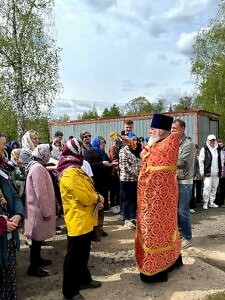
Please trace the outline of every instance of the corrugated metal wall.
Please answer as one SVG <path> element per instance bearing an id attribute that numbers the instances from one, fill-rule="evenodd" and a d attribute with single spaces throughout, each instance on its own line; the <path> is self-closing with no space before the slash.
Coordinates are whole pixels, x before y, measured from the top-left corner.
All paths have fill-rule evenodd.
<path id="1" fill-rule="evenodd" d="M 214 134 L 217 138 L 219 135 L 219 131 L 218 120 L 211 119 L 210 117 L 200 115 L 198 118 L 198 126 L 199 144 L 201 146 L 206 142 L 207 136 L 210 134 Z"/>
<path id="2" fill-rule="evenodd" d="M 56 131 L 62 131 L 66 140 L 67 140 L 70 135 L 72 135 L 80 140 L 80 133 L 83 131 L 88 131 L 93 135 L 91 137 L 102 136 L 106 139 L 107 145 L 107 149 L 110 143 L 109 136 L 109 132 L 115 131 L 120 133 L 124 126 L 124 119 L 118 119 L 103 120 L 92 122 L 79 122 L 75 125 L 70 123 L 61 125 L 59 124 L 52 124 L 49 126 L 50 130 L 50 136 L 52 140 Z M 207 136 L 212 133 L 218 136 L 218 120 L 213 120 L 208 116 L 200 115 L 196 112 L 191 113 L 187 113 L 175 113 L 170 115 L 176 118 L 179 118 L 185 121 L 186 125 L 186 135 L 190 137 L 195 144 L 199 143 L 200 147 L 204 144 Z M 150 128 L 151 117 L 145 117 L 137 119 L 131 117 L 134 122 L 134 131 L 138 137 L 143 136 L 144 138 L 148 137 L 149 128 Z"/>

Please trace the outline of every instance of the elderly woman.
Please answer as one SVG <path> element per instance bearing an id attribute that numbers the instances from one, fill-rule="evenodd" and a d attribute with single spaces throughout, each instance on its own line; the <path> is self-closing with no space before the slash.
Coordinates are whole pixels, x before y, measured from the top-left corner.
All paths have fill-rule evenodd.
<path id="1" fill-rule="evenodd" d="M 32 152 L 38 144 L 39 143 L 39 139 L 38 134 L 37 132 L 33 130 L 29 130 L 23 135 L 22 140 L 22 147 L 20 155 L 20 158 L 23 162 L 26 167 L 31 160 L 31 158 Z"/>
<path id="2" fill-rule="evenodd" d="M 12 181 L 18 192 L 20 196 L 21 196 L 24 190 L 25 182 L 25 169 L 22 160 L 18 157 L 20 157 L 21 149 L 13 149 L 11 153 L 11 158 L 9 162 L 7 163 L 9 164 L 14 168 L 12 172 L 11 173 Z"/>
<path id="3" fill-rule="evenodd" d="M 63 293 L 66 299 L 74 299 L 79 300 L 84 299 L 79 292 L 80 289 L 95 288 L 102 286 L 100 282 L 92 280 L 92 278 L 88 268 L 88 263 L 90 252 L 91 240 L 93 228 L 97 223 L 97 210 L 103 208 L 104 202 L 104 198 L 96 192 L 92 179 L 82 170 L 83 158 L 81 146 L 77 140 L 74 138 L 68 141 L 67 141 L 62 150 L 62 156 L 59 161 L 57 169 L 60 177 L 60 188 L 64 212 L 64 217 L 68 233 L 68 240 L 67 253 L 64 260 L 63 281 Z"/>
<path id="4" fill-rule="evenodd" d="M 16 299 L 16 252 L 19 248 L 19 235 L 17 229 L 20 221 L 23 216 L 23 206 L 21 201 L 18 195 L 14 190 L 9 179 L 8 175 L 7 170 L 5 170 L 6 163 L 4 159 L 4 154 L 6 147 L 6 138 L 4 134 L 0 132 L 0 300 L 4 300 L 9 299 L 11 300 Z"/>
<path id="5" fill-rule="evenodd" d="M 40 277 L 44 277 L 48 275 L 48 271 L 42 269 L 41 266 L 46 266 L 51 264 L 51 261 L 41 257 L 41 247 L 42 241 L 50 238 L 54 236 L 56 227 L 55 214 L 56 210 L 55 203 L 55 195 L 51 177 L 45 167 L 49 160 L 51 148 L 49 144 L 41 144 L 36 147 L 32 153 L 31 160 L 27 167 L 26 196 L 26 213 L 24 231 L 25 235 L 33 241 L 30 248 L 30 265 L 28 269 L 28 275 Z"/>

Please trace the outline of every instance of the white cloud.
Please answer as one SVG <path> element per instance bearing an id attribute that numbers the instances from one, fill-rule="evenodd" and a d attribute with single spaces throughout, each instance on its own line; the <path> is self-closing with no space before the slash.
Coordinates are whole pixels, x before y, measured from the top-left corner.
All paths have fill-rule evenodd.
<path id="1" fill-rule="evenodd" d="M 93 103 L 96 103 L 96 108 L 100 110 L 105 107 L 109 107 L 114 103 L 122 104 L 138 96 L 145 96 L 152 100 L 157 98 L 159 94 L 168 101 L 176 100 L 185 95 L 195 84 L 186 84 L 190 76 L 190 66 L 183 54 L 190 56 L 194 38 L 201 28 L 206 28 L 215 11 L 217 0 L 140 0 L 56 0 L 56 24 L 58 43 L 62 50 L 60 66 L 60 75 L 64 89 L 61 98 L 70 99 L 80 99 L 68 103 L 64 100 L 56 105 L 56 112 L 60 115 L 67 113 L 74 116 L 92 107 Z"/>
<path id="2" fill-rule="evenodd" d="M 213 4 L 215 5 L 216 0 L 188 0 L 190 1 L 184 0 L 180 0 L 182 1 L 176 1 L 171 9 L 167 12 L 165 14 L 166 19 L 171 20 L 183 21 L 185 22 L 190 19 L 191 19 L 198 14 L 206 9 Z"/>
<path id="3" fill-rule="evenodd" d="M 176 41 L 176 46 L 179 52 L 185 55 L 191 56 L 189 55 L 191 55 L 193 51 L 192 46 L 193 48 L 193 44 L 197 36 L 198 32 L 192 32 L 190 33 L 181 33 L 179 38 L 177 42 Z"/>

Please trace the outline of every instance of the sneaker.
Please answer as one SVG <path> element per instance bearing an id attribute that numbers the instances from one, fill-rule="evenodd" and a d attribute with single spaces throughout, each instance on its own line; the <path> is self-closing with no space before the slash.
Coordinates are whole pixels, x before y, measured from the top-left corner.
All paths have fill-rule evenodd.
<path id="1" fill-rule="evenodd" d="M 190 213 L 195 213 L 196 211 L 194 209 L 190 209 Z"/>
<path id="2" fill-rule="evenodd" d="M 212 208 L 218 208 L 218 204 L 217 206 L 216 204 L 212 202 L 212 203 L 209 204 L 209 207 Z"/>
<path id="3" fill-rule="evenodd" d="M 116 206 L 112 207 L 111 206 L 110 212 L 114 213 L 115 214 L 121 213 L 120 212 L 120 208 Z"/>
<path id="4" fill-rule="evenodd" d="M 182 241 L 182 249 L 186 249 L 192 246 L 193 243 L 192 240 L 188 240 L 184 239 Z"/>
<path id="5" fill-rule="evenodd" d="M 208 208 L 207 204 L 204 204 L 203 207 L 204 210 L 207 210 Z"/>
<path id="6" fill-rule="evenodd" d="M 134 229 L 137 227 L 129 220 L 125 220 L 124 227 L 124 228 L 129 229 Z"/>

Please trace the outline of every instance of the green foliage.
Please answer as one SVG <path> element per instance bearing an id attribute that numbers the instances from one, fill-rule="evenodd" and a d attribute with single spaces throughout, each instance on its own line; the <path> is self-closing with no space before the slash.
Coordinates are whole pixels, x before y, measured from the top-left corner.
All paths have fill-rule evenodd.
<path id="1" fill-rule="evenodd" d="M 53 122 L 66 122 L 70 120 L 70 116 L 66 114 L 62 115 L 61 117 L 57 118 L 54 118 L 50 120 Z"/>
<path id="2" fill-rule="evenodd" d="M 12 107 L 10 103 L 5 103 L 2 101 L 0 101 L 0 112 L 1 110 L 0 119 L 0 132 L 4 132 L 7 136 L 7 140 L 17 140 L 18 138 L 17 129 L 16 114 Z M 28 119 L 30 118 L 25 118 L 25 125 L 24 130 L 26 131 L 31 129 L 35 130 L 39 133 L 40 139 L 40 141 L 48 141 L 49 139 L 48 120 L 49 122 L 48 117 L 44 116 L 41 116 L 43 117 Z"/>
<path id="3" fill-rule="evenodd" d="M 83 113 L 83 114 L 78 116 L 78 119 L 81 120 L 96 119 L 100 118 L 99 117 L 98 113 L 95 106 L 93 106 L 93 108 L 89 110 L 88 111 Z"/>
<path id="4" fill-rule="evenodd" d="M 44 104 L 50 112 L 54 99 L 60 88 L 58 74 L 59 49 L 55 46 L 54 33 L 54 25 L 52 19 L 52 10 L 55 0 L 0 0 L 0 97 L 5 101 L 10 101 L 12 108 L 16 111 L 16 115 L 18 130 L 18 135 L 21 137 L 25 128 L 25 118 L 35 118 L 41 114 L 41 109 Z"/>
<path id="5" fill-rule="evenodd" d="M 126 106 L 126 115 L 142 115 L 147 114 L 152 112 L 152 106 L 150 102 L 145 97 L 141 96 L 140 97 L 130 100 Z"/>
<path id="6" fill-rule="evenodd" d="M 222 0 L 218 8 L 217 17 L 212 22 L 209 28 L 202 30 L 198 35 L 194 47 L 194 56 L 191 61 L 192 63 L 192 72 L 197 78 L 197 83 L 198 95 L 196 98 L 197 105 L 202 109 L 221 114 L 220 125 L 220 134 L 222 138 L 225 138 L 225 4 Z"/>
<path id="7" fill-rule="evenodd" d="M 196 105 L 195 106 L 195 101 L 190 97 L 184 97 L 180 98 L 178 102 L 176 104 L 172 105 L 171 111 L 172 109 L 172 111 L 187 110 L 194 109 Z"/>
<path id="8" fill-rule="evenodd" d="M 165 110 L 165 99 L 158 99 L 158 102 L 155 102 L 151 104 L 152 106 L 152 112 L 157 112 L 159 113 Z"/>
<path id="9" fill-rule="evenodd" d="M 105 108 L 102 114 L 102 118 L 104 118 L 117 117 L 117 116 L 119 117 L 121 115 L 119 107 L 115 104 L 114 104 L 108 109 L 109 108 Z"/>
<path id="10" fill-rule="evenodd" d="M 49 134 L 48 121 L 49 121 L 48 117 L 44 116 L 33 119 L 25 119 L 25 131 L 32 129 L 38 132 L 39 136 L 40 142 L 45 143 L 49 141 Z"/>
<path id="11" fill-rule="evenodd" d="M 0 132 L 4 132 L 7 136 L 7 140 L 17 140 L 17 130 L 16 115 L 13 111 L 12 107 L 9 102 L 1 100 L 0 103 Z"/>

